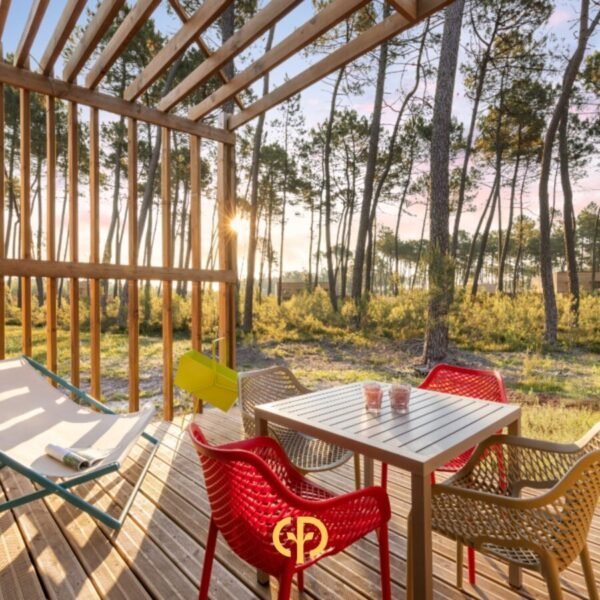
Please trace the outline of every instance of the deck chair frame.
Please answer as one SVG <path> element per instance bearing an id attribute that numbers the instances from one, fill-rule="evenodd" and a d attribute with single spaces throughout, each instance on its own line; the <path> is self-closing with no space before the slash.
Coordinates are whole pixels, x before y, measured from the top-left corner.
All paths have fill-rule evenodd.
<path id="1" fill-rule="evenodd" d="M 69 489 L 81 484 L 92 481 L 112 472 L 118 471 L 122 465 L 118 462 L 110 463 L 59 483 L 23 465 L 11 458 L 5 453 L 0 450 L 0 468 L 9 467 L 42 488 L 35 491 L 14 499 L 0 503 L 0 513 L 17 507 L 53 494 L 57 495 L 77 508 L 87 513 L 105 525 L 116 530 L 120 529 L 124 522 L 147 473 L 158 448 L 159 440 L 144 431 L 140 436 L 152 443 L 153 447 L 147 460 L 127 502 L 118 517 L 113 516 L 75 494 Z M 66 390 L 73 394 L 73 401 L 90 406 L 105 414 L 116 414 L 81 389 L 74 386 L 62 378 L 28 356 L 23 356 L 28 363 L 42 374 Z"/>

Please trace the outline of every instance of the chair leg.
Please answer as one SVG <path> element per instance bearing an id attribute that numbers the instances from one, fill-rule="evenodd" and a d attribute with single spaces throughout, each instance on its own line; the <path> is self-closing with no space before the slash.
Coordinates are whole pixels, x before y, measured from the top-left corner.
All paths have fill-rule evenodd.
<path id="1" fill-rule="evenodd" d="M 589 549 L 586 543 L 581 553 L 580 557 L 590 600 L 599 600 L 598 590 L 596 585 L 595 576 L 589 553 Z"/>
<path id="2" fill-rule="evenodd" d="M 555 562 L 552 558 L 547 558 L 542 560 L 542 573 L 546 580 L 550 600 L 563 600 L 563 596 L 562 591 L 559 572 Z"/>
<path id="3" fill-rule="evenodd" d="M 381 487 L 385 490 L 387 490 L 388 470 L 388 466 L 386 463 L 382 463 L 381 470 Z"/>
<path id="4" fill-rule="evenodd" d="M 436 478 L 435 471 L 433 471 L 430 476 L 431 485 L 435 485 L 436 483 Z"/>
<path id="5" fill-rule="evenodd" d="M 302 593 L 304 590 L 304 580 L 303 571 L 298 571 L 297 576 L 297 582 L 298 590 Z"/>
<path id="6" fill-rule="evenodd" d="M 475 555 L 475 551 L 473 547 L 469 546 L 468 549 L 468 567 L 469 583 L 474 586 L 476 582 L 476 568 Z"/>
<path id="7" fill-rule="evenodd" d="M 380 561 L 382 600 L 391 600 L 391 588 L 390 573 L 388 528 L 387 523 L 379 527 L 379 539 Z"/>
<path id="8" fill-rule="evenodd" d="M 358 490 L 361 488 L 361 484 L 360 461 L 360 454 L 355 452 L 353 457 L 354 463 L 355 485 L 355 489 Z"/>
<path id="9" fill-rule="evenodd" d="M 464 553 L 464 547 L 462 542 L 457 542 L 456 575 L 456 586 L 459 590 L 463 588 L 463 575 Z"/>
<path id="10" fill-rule="evenodd" d="M 293 564 L 291 568 L 286 568 L 284 572 L 279 579 L 279 587 L 278 600 L 289 600 L 291 596 L 292 581 L 294 572 L 293 571 Z"/>
<path id="11" fill-rule="evenodd" d="M 207 600 L 210 583 L 211 574 L 218 531 L 214 521 L 211 517 L 206 547 L 199 595 L 199 600 Z"/>

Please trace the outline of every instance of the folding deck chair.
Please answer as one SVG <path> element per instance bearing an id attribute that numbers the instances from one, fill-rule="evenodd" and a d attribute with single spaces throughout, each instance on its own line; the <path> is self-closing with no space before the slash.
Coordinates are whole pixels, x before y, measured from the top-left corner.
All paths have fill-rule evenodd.
<path id="1" fill-rule="evenodd" d="M 148 405 L 138 413 L 117 415 L 81 390 L 70 384 L 29 357 L 0 361 L 0 468 L 9 467 L 32 481 L 38 487 L 36 491 L 0 504 L 0 513 L 54 493 L 113 529 L 121 528 L 158 448 L 158 440 L 144 431 L 154 414 L 154 409 Z M 140 436 L 151 442 L 154 446 L 129 499 L 119 517 L 113 517 L 69 490 L 75 486 L 98 478 L 118 470 Z M 47 444 L 54 444 L 67 448 L 94 448 L 109 453 L 99 463 L 85 470 L 76 471 L 45 454 Z M 53 381 L 59 388 L 48 381 Z"/>

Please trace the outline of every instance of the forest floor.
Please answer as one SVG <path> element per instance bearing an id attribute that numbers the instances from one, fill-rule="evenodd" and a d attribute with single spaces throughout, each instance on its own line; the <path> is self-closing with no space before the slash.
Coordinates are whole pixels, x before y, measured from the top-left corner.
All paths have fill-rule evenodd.
<path id="1" fill-rule="evenodd" d="M 562 441 L 575 439 L 600 419 L 600 364 L 597 353 L 576 348 L 542 354 L 519 351 L 506 352 L 465 350 L 453 345 L 447 361 L 456 364 L 498 369 L 505 379 L 511 401 L 520 403 L 523 407 L 523 431 L 527 435 Z M 288 366 L 307 387 L 318 388 L 367 379 L 390 381 L 400 379 L 416 386 L 424 377 L 418 370 L 422 348 L 422 340 L 395 341 L 385 338 L 354 337 L 348 340 L 323 339 L 259 342 L 248 339 L 241 341 L 238 350 L 238 366 L 241 371 L 277 364 Z M 102 337 L 102 383 L 103 399 L 117 409 L 126 409 L 128 380 L 127 343 L 126 334 L 107 332 Z M 159 336 L 140 336 L 141 399 L 154 401 L 158 409 L 162 401 L 162 344 Z M 69 370 L 68 331 L 59 331 L 59 373 L 68 377 Z M 88 334 L 82 331 L 82 384 L 84 388 L 89 382 L 89 349 Z M 37 327 L 34 331 L 34 359 L 45 362 L 45 330 Z M 7 328 L 7 352 L 9 356 L 19 354 L 20 328 L 12 326 Z M 189 339 L 179 335 L 175 340 L 174 353 L 176 358 L 189 349 Z M 189 397 L 180 391 L 176 391 L 177 410 L 188 411 L 191 405 Z"/>

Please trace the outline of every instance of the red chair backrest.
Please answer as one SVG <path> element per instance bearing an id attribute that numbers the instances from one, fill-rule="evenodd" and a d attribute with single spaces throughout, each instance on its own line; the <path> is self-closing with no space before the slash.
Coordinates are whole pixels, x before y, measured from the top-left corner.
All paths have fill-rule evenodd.
<path id="1" fill-rule="evenodd" d="M 252 446 L 255 440 L 248 440 L 218 447 L 209 445 L 198 424 L 191 424 L 188 430 L 202 464 L 212 515 L 218 529 L 236 554 L 255 567 L 273 575 L 281 574 L 288 560 L 276 550 L 272 542 L 273 529 L 283 517 L 308 514 L 295 506 L 289 492 L 280 482 L 295 476 L 287 471 L 285 465 L 277 466 L 277 454 L 272 447 L 262 446 L 258 453 L 239 448 Z"/>
<path id="2" fill-rule="evenodd" d="M 477 369 L 455 366 L 441 363 L 435 366 L 419 386 L 421 388 L 457 395 L 504 403 L 508 402 L 506 391 L 501 375 L 497 371 Z"/>

